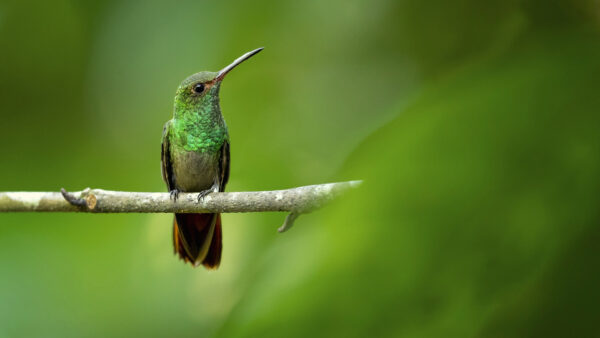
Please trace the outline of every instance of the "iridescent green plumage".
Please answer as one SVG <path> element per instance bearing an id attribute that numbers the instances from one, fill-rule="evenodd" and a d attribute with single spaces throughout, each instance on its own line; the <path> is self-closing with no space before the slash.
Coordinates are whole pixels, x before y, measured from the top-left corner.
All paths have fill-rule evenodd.
<path id="1" fill-rule="evenodd" d="M 216 153 L 228 138 L 228 130 L 220 110 L 219 101 L 219 96 L 220 82 L 210 85 L 202 95 L 195 94 L 192 87 L 199 83 L 206 84 L 214 80 L 218 73 L 210 72 L 202 72 L 193 75 L 184 80 L 178 89 L 175 97 L 174 116 L 171 125 L 170 141 L 172 145 L 183 150 L 188 151 L 209 152 Z"/>
<path id="2" fill-rule="evenodd" d="M 219 102 L 219 93 L 221 82 L 226 74 L 240 63 L 262 50 L 261 48 L 245 54 L 219 72 L 200 72 L 189 77 L 182 82 L 176 92 L 173 119 L 166 123 L 163 130 L 162 147 L 162 166 L 163 178 L 175 201 L 179 192 L 199 192 L 199 199 L 211 192 L 223 191 L 228 180 L 230 159 L 229 152 L 229 137 L 227 127 L 221 113 Z M 173 239 L 175 251 L 183 260 L 197 266 L 201 264 L 208 268 L 217 268 L 221 257 L 221 223 L 219 214 L 175 214 Z"/>

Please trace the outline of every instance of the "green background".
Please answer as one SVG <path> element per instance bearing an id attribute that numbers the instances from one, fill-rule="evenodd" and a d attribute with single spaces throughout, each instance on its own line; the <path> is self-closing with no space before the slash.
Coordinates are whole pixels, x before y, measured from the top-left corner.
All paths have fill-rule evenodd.
<path id="1" fill-rule="evenodd" d="M 362 187 L 324 209 L 299 218 L 295 227 L 284 235 L 276 232 L 285 214 L 224 214 L 224 249 L 221 269 L 211 272 L 186 266 L 173 255 L 171 244 L 172 215 L 0 214 L 0 337 L 262 337 L 549 337 L 599 336 L 600 148 L 600 6 L 597 1 L 439 1 L 275 1 L 89 2 L 60 0 L 51 2 L 0 1 L 0 191 L 52 191 L 90 187 L 137 191 L 165 191 L 160 175 L 160 141 L 162 126 L 171 116 L 175 89 L 186 76 L 204 69 L 217 70 L 248 50 L 265 45 L 264 51 L 233 71 L 222 85 L 221 101 L 232 139 L 232 164 L 229 191 L 276 189 L 348 179 L 365 179 Z"/>

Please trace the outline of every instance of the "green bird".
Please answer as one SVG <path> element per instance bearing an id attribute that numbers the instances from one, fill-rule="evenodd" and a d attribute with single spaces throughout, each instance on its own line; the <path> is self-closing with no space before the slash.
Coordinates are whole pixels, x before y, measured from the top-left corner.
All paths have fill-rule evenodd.
<path id="1" fill-rule="evenodd" d="M 163 129 L 161 154 L 162 168 L 162 175 L 173 200 L 176 202 L 179 192 L 199 192 L 198 201 L 209 193 L 223 191 L 228 180 L 230 164 L 230 143 L 227 125 L 221 113 L 219 102 L 220 85 L 225 76 L 235 67 L 263 49 L 258 48 L 243 55 L 218 72 L 203 71 L 190 76 L 184 80 L 178 88 L 175 97 L 173 118 L 166 123 Z M 219 213 L 205 214 L 196 214 L 176 213 L 174 218 L 173 233 L 174 250 L 180 258 L 196 267 L 201 264 L 210 269 L 217 269 L 221 261 L 222 241 L 221 217 Z"/>

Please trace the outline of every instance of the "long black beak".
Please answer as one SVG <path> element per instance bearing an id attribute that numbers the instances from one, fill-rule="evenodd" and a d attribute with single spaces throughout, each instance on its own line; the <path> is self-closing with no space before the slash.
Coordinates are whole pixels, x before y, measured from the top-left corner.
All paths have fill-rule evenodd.
<path id="1" fill-rule="evenodd" d="M 248 59 L 259 52 L 265 48 L 261 47 L 246 53 L 238 58 L 230 64 L 218 72 L 218 73 L 215 79 L 216 82 L 220 82 L 225 76 L 226 74 L 238 65 L 244 61 Z"/>

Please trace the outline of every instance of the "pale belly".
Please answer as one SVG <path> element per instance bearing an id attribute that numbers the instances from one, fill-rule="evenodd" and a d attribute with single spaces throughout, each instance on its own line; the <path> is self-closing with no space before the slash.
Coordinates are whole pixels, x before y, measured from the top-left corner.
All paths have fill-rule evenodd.
<path id="1" fill-rule="evenodd" d="M 175 186 L 178 190 L 186 192 L 199 192 L 211 188 L 218 177 L 218 159 L 216 154 L 200 153 L 194 152 L 177 151 L 172 152 L 174 181 Z"/>

